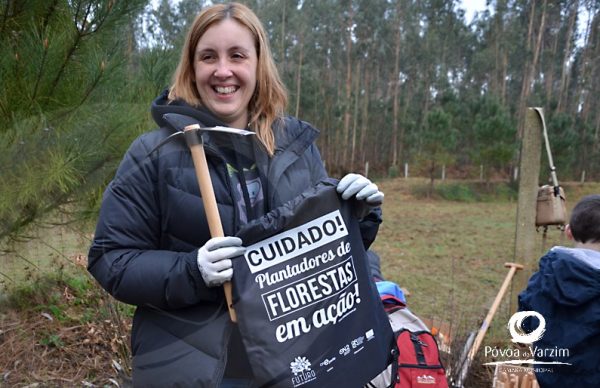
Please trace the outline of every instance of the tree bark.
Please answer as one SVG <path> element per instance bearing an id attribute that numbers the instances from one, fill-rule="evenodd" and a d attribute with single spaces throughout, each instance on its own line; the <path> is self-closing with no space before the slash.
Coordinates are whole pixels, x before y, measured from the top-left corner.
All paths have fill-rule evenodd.
<path id="1" fill-rule="evenodd" d="M 352 44 L 353 16 L 352 1 L 349 1 L 348 14 L 346 48 L 346 76 L 345 87 L 344 110 L 344 116 L 342 140 L 339 144 L 343 148 L 342 155 L 341 165 L 344 166 L 347 164 L 348 150 L 348 144 L 350 125 L 351 114 L 350 110 L 352 105 L 351 101 L 352 87 Z"/>
<path id="2" fill-rule="evenodd" d="M 296 81 L 296 97 L 295 116 L 298 117 L 300 116 L 300 109 L 301 91 L 302 75 L 303 55 L 304 53 L 303 34 L 301 31 L 299 41 L 299 55 L 297 68 Z"/>
<path id="3" fill-rule="evenodd" d="M 368 155 L 367 154 L 368 149 L 367 138 L 367 133 L 369 130 L 369 113 L 370 85 L 370 72 L 369 66 L 365 66 L 364 71 L 364 95 L 362 109 L 362 116 L 361 114 L 362 121 L 360 133 L 360 138 L 359 142 L 361 149 L 361 164 L 364 164 L 367 160 Z"/>
<path id="4" fill-rule="evenodd" d="M 579 0 L 574 0 L 570 13 L 567 31 L 565 39 L 565 48 L 562 63 L 561 74 L 559 88 L 559 96 L 556 111 L 562 113 L 565 109 L 566 100 L 568 96 L 570 66 L 569 65 L 569 58 L 571 54 L 571 43 L 578 11 L 579 7 Z"/>
<path id="5" fill-rule="evenodd" d="M 350 171 L 355 171 L 356 153 L 356 136 L 358 121 L 359 111 L 360 87 L 360 79 L 361 63 L 362 62 L 358 61 L 356 66 L 355 85 L 355 93 L 353 115 L 352 133 L 351 144 L 350 167 Z"/>
<path id="6" fill-rule="evenodd" d="M 539 55 L 541 49 L 541 45 L 543 34 L 545 27 L 546 10 L 547 0 L 543 1 L 541 19 L 535 44 L 533 47 L 533 57 L 531 62 L 526 63 L 520 98 L 519 101 L 519 120 L 517 136 L 519 140 L 522 139 L 525 121 L 524 119 L 527 106 L 527 102 L 531 89 L 533 83 Z M 531 48 L 530 44 L 533 33 L 533 28 L 535 16 L 535 0 L 532 2 L 527 44 L 527 50 Z"/>
<path id="7" fill-rule="evenodd" d="M 392 76 L 392 81 L 394 82 L 393 93 L 393 108 L 392 131 L 392 166 L 396 166 L 398 161 L 398 154 L 399 142 L 402 143 L 402 140 L 398 138 L 399 126 L 398 122 L 399 100 L 400 72 L 400 53 L 402 32 L 401 21 L 401 1 L 398 1 L 397 10 L 397 26 L 395 47 L 394 66 L 394 72 Z"/>

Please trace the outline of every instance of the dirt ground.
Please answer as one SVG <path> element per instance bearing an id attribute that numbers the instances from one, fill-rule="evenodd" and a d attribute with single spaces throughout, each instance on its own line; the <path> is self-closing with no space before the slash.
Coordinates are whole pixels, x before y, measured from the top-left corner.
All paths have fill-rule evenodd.
<path id="1" fill-rule="evenodd" d="M 115 329 L 110 321 L 72 326 L 64 326 L 55 320 L 51 320 L 43 313 L 32 313 L 19 316 L 12 311 L 2 315 L 0 339 L 0 345 L 3 349 L 0 357 L 1 385 L 8 387 L 25 386 L 29 387 L 102 386 L 112 386 L 123 387 L 128 386 L 127 374 L 123 369 L 124 362 L 120 357 L 119 348 L 125 339 L 115 338 Z"/>

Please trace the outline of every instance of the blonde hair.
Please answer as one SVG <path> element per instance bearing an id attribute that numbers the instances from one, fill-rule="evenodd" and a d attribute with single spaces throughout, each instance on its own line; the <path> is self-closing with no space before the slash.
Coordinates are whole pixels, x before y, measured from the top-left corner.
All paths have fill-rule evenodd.
<path id="1" fill-rule="evenodd" d="M 279 75 L 270 49 L 267 35 L 262 24 L 253 11 L 244 5 L 235 2 L 231 3 L 213 5 L 203 10 L 195 19 L 187 34 L 179 63 L 175 72 L 169 94 L 169 100 L 180 99 L 193 106 L 202 106 L 201 98 L 195 85 L 194 62 L 195 48 L 202 35 L 214 24 L 229 18 L 248 28 L 254 37 L 258 59 L 256 78 L 257 82 L 255 90 L 248 107 L 249 115 L 249 122 L 248 127 L 254 131 L 258 139 L 265 148 L 270 157 L 274 154 L 275 144 L 272 126 L 277 120 L 282 118 L 287 104 L 287 92 Z"/>

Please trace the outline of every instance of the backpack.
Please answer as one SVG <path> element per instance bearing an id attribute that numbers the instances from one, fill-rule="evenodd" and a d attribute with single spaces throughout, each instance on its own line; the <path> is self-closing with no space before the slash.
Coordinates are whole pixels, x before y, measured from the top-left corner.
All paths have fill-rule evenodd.
<path id="1" fill-rule="evenodd" d="M 437 387 L 448 388 L 445 370 L 440 360 L 439 349 L 435 338 L 425 324 L 407 308 L 400 289 L 394 282 L 377 282 L 381 298 L 393 331 L 396 338 L 395 361 L 385 370 L 368 383 L 365 387 L 374 388 L 406 388 L 415 387 L 432 388 Z M 389 283 L 384 285 L 378 283 Z"/>

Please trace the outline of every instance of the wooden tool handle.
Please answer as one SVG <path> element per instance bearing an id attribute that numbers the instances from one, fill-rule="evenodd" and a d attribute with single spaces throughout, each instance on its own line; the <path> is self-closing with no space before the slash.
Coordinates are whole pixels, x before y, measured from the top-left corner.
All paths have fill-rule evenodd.
<path id="1" fill-rule="evenodd" d="M 510 268 L 500 289 L 487 315 L 484 320 L 468 355 L 469 362 L 473 360 L 481 344 L 495 314 L 503 298 L 516 271 L 522 269 L 523 265 L 515 263 L 504 263 L 505 267 Z"/>
<path id="2" fill-rule="evenodd" d="M 210 231 L 211 237 L 224 237 L 224 234 L 217 204 L 205 154 L 202 144 L 195 144 L 190 146 L 191 153 L 195 168 L 197 178 Z M 237 317 L 233 306 L 232 287 L 230 282 L 225 282 L 223 285 L 231 322 L 237 322 Z"/>

